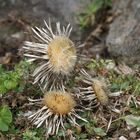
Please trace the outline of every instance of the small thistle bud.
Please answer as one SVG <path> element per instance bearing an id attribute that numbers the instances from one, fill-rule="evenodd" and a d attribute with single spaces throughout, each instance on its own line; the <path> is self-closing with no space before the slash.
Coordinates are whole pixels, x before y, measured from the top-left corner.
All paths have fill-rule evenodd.
<path id="1" fill-rule="evenodd" d="M 35 70 L 33 74 L 34 78 L 35 76 L 34 83 L 35 83 L 39 82 L 42 86 L 43 84 L 44 89 L 48 86 L 50 86 L 50 89 L 54 88 L 55 89 L 61 89 L 67 78 L 74 69 L 76 62 L 77 58 L 75 45 L 74 44 L 69 38 L 69 37 L 72 30 L 69 23 L 65 29 L 64 25 L 61 31 L 60 24 L 60 22 L 56 23 L 56 34 L 53 33 L 50 21 L 48 25 L 45 21 L 46 28 L 47 29 L 35 27 L 37 28 L 32 28 L 33 31 L 36 35 L 39 41 L 38 43 L 26 41 L 25 40 L 23 48 L 24 50 L 24 54 L 28 59 L 28 61 L 37 61 L 38 66 Z"/>

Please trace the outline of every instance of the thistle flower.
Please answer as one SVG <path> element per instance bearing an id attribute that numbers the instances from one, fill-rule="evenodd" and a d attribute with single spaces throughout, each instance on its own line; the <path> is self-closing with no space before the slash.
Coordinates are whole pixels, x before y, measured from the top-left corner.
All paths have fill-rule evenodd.
<path id="1" fill-rule="evenodd" d="M 24 50 L 24 56 L 28 57 L 28 61 L 36 61 L 37 59 L 38 65 L 33 74 L 34 78 L 35 76 L 34 83 L 40 82 L 39 83 L 43 86 L 44 90 L 47 86 L 51 85 L 50 90 L 53 88 L 56 89 L 60 89 L 63 85 L 67 78 L 74 69 L 75 64 L 77 59 L 76 50 L 74 43 L 69 39 L 70 34 L 72 30 L 72 26 L 71 28 L 69 23 L 65 29 L 64 25 L 61 30 L 60 23 L 56 23 L 56 32 L 55 34 L 52 30 L 50 20 L 48 25 L 44 20 L 46 27 L 47 28 L 39 28 L 37 27 L 32 29 L 36 36 L 39 41 L 38 43 L 34 42 L 25 41 L 23 48 Z"/>
<path id="2" fill-rule="evenodd" d="M 104 106 L 109 106 L 109 97 L 114 96 L 119 96 L 121 92 L 111 93 L 110 92 L 107 88 L 106 84 L 102 81 L 96 78 L 92 78 L 83 68 L 81 71 L 81 72 L 84 77 L 83 82 L 89 86 L 85 87 L 80 87 L 78 88 L 79 92 L 76 96 L 81 100 L 81 104 L 83 100 L 85 102 L 87 103 L 86 108 L 84 104 L 84 108 L 89 109 L 95 108 L 96 107 L 100 105 L 100 104 Z"/>
<path id="3" fill-rule="evenodd" d="M 33 122 L 38 127 L 40 127 L 44 122 L 46 126 L 46 132 L 47 136 L 57 134 L 60 127 L 61 128 L 64 130 L 65 130 L 65 128 L 64 124 L 67 122 L 72 123 L 70 124 L 75 125 L 79 126 L 79 125 L 76 121 L 76 119 L 79 119 L 84 121 L 87 122 L 86 120 L 79 116 L 76 112 L 77 112 L 75 108 L 76 104 L 76 103 L 70 93 L 62 91 L 51 91 L 45 94 L 43 99 L 42 100 L 42 105 L 44 106 L 35 113 L 29 116 L 30 120 L 31 118 Z M 36 100 L 34 101 L 40 103 L 40 100 Z"/>
<path id="4" fill-rule="evenodd" d="M 119 96 L 123 93 L 122 91 L 111 93 L 108 88 L 109 88 L 106 83 L 105 79 L 98 78 L 94 78 L 87 73 L 83 68 L 81 71 L 83 77 L 85 78 L 81 81 L 83 81 L 84 85 L 87 85 L 87 87 L 79 87 L 75 89 L 78 89 L 78 93 L 77 91 L 75 95 L 77 97 L 80 103 L 79 107 L 80 106 L 86 110 L 93 110 L 93 109 L 98 107 L 94 116 L 94 118 L 98 120 L 100 122 L 105 126 L 107 123 L 107 127 L 106 131 L 107 133 L 109 129 L 113 119 L 111 111 L 112 111 L 118 114 L 119 115 L 121 114 L 121 110 L 120 105 L 118 102 L 118 100 L 115 101 L 115 103 L 110 100 L 111 97 L 115 97 Z M 102 108 L 106 107 L 106 109 L 105 110 Z"/>

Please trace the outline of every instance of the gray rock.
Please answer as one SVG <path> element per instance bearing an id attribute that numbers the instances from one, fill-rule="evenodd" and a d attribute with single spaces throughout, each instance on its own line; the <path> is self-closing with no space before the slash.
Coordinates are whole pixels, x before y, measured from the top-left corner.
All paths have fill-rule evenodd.
<path id="1" fill-rule="evenodd" d="M 121 15 L 117 17 L 114 21 L 110 26 L 109 34 L 108 35 L 106 41 L 107 47 L 108 45 L 108 50 L 112 56 L 114 56 L 124 61 L 128 64 L 138 64 L 140 67 L 140 1 L 138 0 L 116 0 L 114 4 L 114 11 L 120 10 L 121 11 Z"/>
<path id="2" fill-rule="evenodd" d="M 0 18 L 4 18 L 2 17 L 9 15 L 7 14 L 14 10 L 15 10 L 19 12 L 24 16 L 34 20 L 39 21 L 39 23 L 43 25 L 43 21 L 44 19 L 47 20 L 50 18 L 53 23 L 57 21 L 59 21 L 63 24 L 61 25 L 66 25 L 69 23 L 71 23 L 73 27 L 73 34 L 72 36 L 74 40 L 79 40 L 80 38 L 81 32 L 77 24 L 77 14 L 78 14 L 83 11 L 83 9 L 87 7 L 87 5 L 92 1 L 90 0 L 50 0 L 0 0 Z"/>

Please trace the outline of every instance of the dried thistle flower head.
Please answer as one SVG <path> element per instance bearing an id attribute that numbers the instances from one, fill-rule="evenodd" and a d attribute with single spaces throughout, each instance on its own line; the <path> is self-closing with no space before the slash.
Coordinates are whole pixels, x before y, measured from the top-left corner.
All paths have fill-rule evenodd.
<path id="1" fill-rule="evenodd" d="M 100 105 L 100 104 L 104 106 L 108 105 L 109 101 L 108 93 L 105 91 L 109 91 L 105 88 L 105 84 L 96 78 L 93 78 L 83 69 L 82 68 L 81 72 L 84 77 L 83 82 L 88 86 L 86 87 L 78 87 L 78 91 L 77 96 L 81 101 L 85 102 L 86 105 L 82 106 L 86 109 L 90 109 L 89 110 L 94 108 Z"/>
<path id="2" fill-rule="evenodd" d="M 60 89 L 64 83 L 63 81 L 67 79 L 67 78 L 74 69 L 74 67 L 76 63 L 77 58 L 75 45 L 74 44 L 69 38 L 69 37 L 72 30 L 69 23 L 66 28 L 63 26 L 61 31 L 60 22 L 56 23 L 56 35 L 52 30 L 51 23 L 47 24 L 45 21 L 46 28 L 39 28 L 37 27 L 32 29 L 36 36 L 39 41 L 38 43 L 33 42 L 25 41 L 23 48 L 25 53 L 24 52 L 24 56 L 28 57 L 29 61 L 36 61 L 37 59 L 38 65 L 33 74 L 35 78 L 34 83 L 38 82 L 43 85 L 44 89 L 48 86 L 51 86 L 51 88 Z"/>
<path id="3" fill-rule="evenodd" d="M 76 121 L 76 119 L 79 119 L 84 121 L 87 122 L 87 121 L 78 115 L 77 112 L 78 111 L 75 107 L 76 104 L 74 98 L 73 100 L 72 94 L 64 91 L 51 91 L 45 94 L 43 99 L 42 100 L 43 107 L 33 114 L 28 117 L 31 119 L 32 119 L 33 123 L 39 127 L 44 123 L 46 127 L 46 132 L 47 136 L 57 134 L 59 129 L 61 129 L 61 127 L 64 131 L 65 129 L 64 123 L 69 122 L 70 124 L 79 126 L 79 125 Z M 40 105 L 40 100 L 35 100 L 35 103 L 39 103 Z"/>
<path id="4" fill-rule="evenodd" d="M 74 108 L 76 104 L 74 100 L 70 94 L 61 92 L 62 91 L 56 91 L 58 92 L 52 91 L 54 92 L 49 92 L 47 95 L 46 93 L 43 100 L 43 104 L 48 107 L 51 111 L 57 114 L 64 115 L 68 113 Z"/>
<path id="5" fill-rule="evenodd" d="M 116 109 L 114 105 L 112 106 L 109 101 L 109 98 L 112 97 L 120 96 L 122 93 L 122 91 L 111 93 L 110 90 L 109 90 L 107 85 L 105 79 L 93 78 L 83 69 L 81 71 L 82 76 L 84 76 L 84 79 L 82 81 L 88 86 L 86 87 L 78 87 L 78 91 L 80 91 L 75 95 L 78 97 L 81 104 L 84 109 L 86 109 L 90 110 L 94 108 L 95 108 L 101 104 L 102 105 L 107 107 L 113 111 L 117 113 L 120 112 L 120 111 Z M 84 106 L 83 104 L 84 102 Z"/>

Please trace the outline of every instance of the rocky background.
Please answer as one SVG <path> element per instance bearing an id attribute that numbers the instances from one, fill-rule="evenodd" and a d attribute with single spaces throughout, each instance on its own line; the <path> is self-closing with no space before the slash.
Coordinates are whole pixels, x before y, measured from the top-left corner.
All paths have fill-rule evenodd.
<path id="1" fill-rule="evenodd" d="M 71 36 L 72 39 L 76 41 L 80 41 L 83 32 L 79 28 L 78 24 L 77 15 L 83 11 L 92 0 L 57 0 L 59 1 L 53 0 L 19 0 L 0 0 L 0 55 L 4 55 L 8 51 L 12 50 L 14 52 L 18 52 L 15 50 L 20 45 L 25 38 L 25 33 L 28 32 L 27 27 L 30 25 L 37 25 L 44 26 L 43 20 L 47 20 L 50 18 L 53 24 L 57 21 L 60 21 L 64 25 L 71 23 L 73 27 L 73 33 Z M 112 11 L 112 13 L 119 13 L 119 16 L 115 17 L 115 19 L 109 24 L 109 28 L 105 38 L 104 37 L 105 43 L 104 45 L 97 44 L 99 45 L 93 43 L 90 49 L 92 50 L 91 53 L 95 53 L 96 49 L 100 48 L 105 47 L 111 56 L 118 58 L 118 60 L 124 61 L 128 64 L 140 64 L 140 23 L 139 25 L 140 19 L 140 4 L 139 0 L 114 0 Z M 99 17 L 102 18 L 104 17 Z M 82 42 L 85 40 L 81 41 Z"/>
<path id="2" fill-rule="evenodd" d="M 57 0 L 59 1 L 53 0 L 42 0 L 44 1 L 38 0 L 10 0 L 4 1 L 6 0 L 0 0 L 0 18 L 1 22 L 0 29 L 0 42 L 3 42 L 6 46 L 10 44 L 14 44 L 13 47 L 7 49 L 15 48 L 19 45 L 17 41 L 19 42 L 23 40 L 24 33 L 18 31 L 22 29 L 23 31 L 24 24 L 33 25 L 33 24 L 43 26 L 43 20 L 47 20 L 50 18 L 53 24 L 57 21 L 61 21 L 62 25 L 68 25 L 66 24 L 71 23 L 73 27 L 73 33 L 71 36 L 72 39 L 76 41 L 80 41 L 82 34 L 81 30 L 79 28 L 77 19 L 77 15 L 83 11 L 92 0 Z M 140 62 L 140 27 L 139 23 L 140 19 L 140 4 L 139 0 L 114 0 L 112 11 L 112 13 L 119 13 L 119 17 L 118 15 L 109 26 L 108 32 L 104 38 L 105 42 L 104 47 L 106 47 L 110 55 L 120 60 L 132 65 L 136 63 L 139 64 Z M 101 45 L 95 46 L 94 41 L 91 50 L 95 52 L 94 47 L 97 48 Z M 6 18 L 8 26 L 5 26 L 4 21 Z M 17 23 L 15 28 L 19 29 L 12 29 L 10 28 L 16 25 L 13 23 Z M 4 53 L 1 46 L 0 54 Z M 20 39 L 16 40 L 19 36 Z M 82 42 L 86 40 L 82 40 Z M 11 37 L 12 35 L 12 41 Z"/>
<path id="3" fill-rule="evenodd" d="M 140 24 L 140 1 L 138 0 L 119 0 L 115 2 L 113 9 L 113 11 L 118 11 L 120 12 L 120 16 L 118 16 L 110 26 L 109 33 L 106 40 L 106 45 L 108 46 L 108 50 L 111 55 L 116 57 L 120 59 L 121 61 L 123 60 L 128 64 L 134 65 L 135 63 L 140 64 Z"/>

